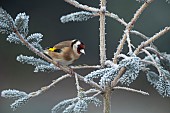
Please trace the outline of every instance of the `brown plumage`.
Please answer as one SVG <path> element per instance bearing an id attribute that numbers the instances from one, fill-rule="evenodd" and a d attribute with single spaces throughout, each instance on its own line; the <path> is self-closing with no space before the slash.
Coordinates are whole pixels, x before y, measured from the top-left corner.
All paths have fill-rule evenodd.
<path id="1" fill-rule="evenodd" d="M 64 41 L 57 44 L 53 47 L 45 49 L 44 52 L 46 54 L 54 60 L 59 62 L 59 63 L 63 65 L 67 65 L 71 64 L 80 57 L 81 53 L 84 53 L 85 55 L 84 48 L 85 50 L 85 45 L 81 42 L 78 40 L 67 40 L 69 41 Z"/>

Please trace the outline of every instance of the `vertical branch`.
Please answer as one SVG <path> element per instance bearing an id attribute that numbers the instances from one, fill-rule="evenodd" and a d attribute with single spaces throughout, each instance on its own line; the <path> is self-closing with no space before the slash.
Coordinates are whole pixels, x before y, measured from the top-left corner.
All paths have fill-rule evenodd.
<path id="1" fill-rule="evenodd" d="M 101 67 L 103 67 L 104 69 L 106 58 L 106 51 L 105 44 L 106 46 L 105 41 L 105 18 L 106 14 L 105 16 L 106 10 L 106 0 L 100 0 L 100 61 Z M 111 103 L 111 88 L 110 86 L 106 86 L 104 87 L 103 102 L 104 106 L 103 113 L 110 113 Z"/>
<path id="2" fill-rule="evenodd" d="M 104 67 L 106 59 L 106 55 L 105 40 L 105 19 L 106 5 L 106 0 L 100 0 L 100 61 L 101 67 Z"/>
<path id="3" fill-rule="evenodd" d="M 80 95 L 80 87 L 77 74 L 75 74 L 75 78 L 76 84 L 77 92 L 78 98 Z"/>
<path id="4" fill-rule="evenodd" d="M 104 105 L 103 113 L 110 113 L 111 111 L 111 88 L 109 87 L 108 86 L 105 90 L 104 94 L 103 95 L 103 107 Z"/>

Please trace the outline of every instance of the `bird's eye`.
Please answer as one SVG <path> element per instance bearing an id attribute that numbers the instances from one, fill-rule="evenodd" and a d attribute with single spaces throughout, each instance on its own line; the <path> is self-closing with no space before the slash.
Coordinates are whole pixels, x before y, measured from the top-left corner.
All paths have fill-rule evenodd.
<path id="1" fill-rule="evenodd" d="M 60 49 L 55 49 L 54 52 L 61 53 L 62 50 Z"/>

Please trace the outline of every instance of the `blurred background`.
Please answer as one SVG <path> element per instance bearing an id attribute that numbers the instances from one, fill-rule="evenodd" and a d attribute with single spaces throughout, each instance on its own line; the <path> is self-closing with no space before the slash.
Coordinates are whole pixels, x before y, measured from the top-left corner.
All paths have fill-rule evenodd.
<path id="1" fill-rule="evenodd" d="M 29 23 L 29 35 L 33 33 L 41 33 L 44 35 L 42 43 L 43 48 L 51 46 L 61 41 L 76 38 L 82 40 L 86 45 L 86 55 L 82 55 L 81 58 L 73 64 L 76 65 L 89 64 L 87 65 L 99 64 L 99 18 L 97 17 L 84 22 L 72 22 L 64 24 L 60 22 L 60 17 L 67 14 L 77 11 L 82 11 L 61 0 L 31 0 L 27 1 L 21 0 L 0 0 L 0 7 L 4 8 L 14 19 L 18 13 L 23 12 L 30 16 Z M 12 44 L 6 41 L 7 35 L 0 35 L 0 92 L 5 89 L 17 89 L 28 93 L 39 89 L 51 83 L 51 81 L 63 75 L 64 73 L 60 71 L 56 72 L 44 73 L 40 72 L 38 73 L 34 73 L 34 67 L 30 65 L 20 63 L 16 61 L 16 57 L 21 54 L 30 56 L 35 55 L 24 46 Z M 170 98 L 162 98 L 157 92 L 147 81 L 145 75 L 141 74 L 134 83 L 131 84 L 130 87 L 143 90 L 149 92 L 149 96 L 134 93 L 120 90 L 115 90 L 112 95 L 112 113 L 170 113 Z M 32 99 L 25 105 L 15 111 L 10 110 L 10 104 L 13 103 L 13 100 L 0 97 L 0 113 L 50 113 L 53 106 L 65 99 L 76 97 L 76 90 L 74 78 L 69 78 L 57 84 L 57 85 L 41 95 Z M 134 29 L 138 30 L 148 36 L 151 36 L 165 27 L 170 25 L 170 4 L 166 3 L 165 0 L 155 0 L 140 17 L 135 25 Z M 136 11 L 142 4 L 133 0 L 107 0 L 107 10 L 116 14 L 117 14 L 127 22 L 131 19 Z M 122 37 L 124 26 L 111 18 L 107 18 L 106 23 L 107 60 L 112 58 L 121 37 Z M 170 53 L 169 45 L 170 41 L 170 33 L 168 33 L 154 42 L 160 51 Z M 89 5 L 90 6 L 99 7 L 99 0 L 79 0 L 80 3 Z M 103 106 L 97 108 L 93 105 L 90 105 L 88 109 L 87 113 L 102 113 Z M 131 35 L 131 40 L 136 48 L 139 43 L 144 40 L 134 35 Z M 84 69 L 75 71 L 81 74 L 85 75 L 93 70 L 88 69 Z M 89 88 L 89 86 L 81 82 L 81 86 Z M 125 45 L 124 52 L 127 48 Z M 99 96 L 101 100 L 103 99 Z"/>

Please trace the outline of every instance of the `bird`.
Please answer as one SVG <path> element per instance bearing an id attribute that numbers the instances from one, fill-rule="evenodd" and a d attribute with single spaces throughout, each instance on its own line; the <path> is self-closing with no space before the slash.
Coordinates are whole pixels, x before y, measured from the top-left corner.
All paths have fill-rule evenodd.
<path id="1" fill-rule="evenodd" d="M 85 47 L 84 43 L 79 40 L 75 39 L 71 40 L 68 40 L 60 42 L 52 47 L 49 47 L 47 48 L 43 51 L 44 53 L 45 54 L 53 60 L 64 66 L 67 66 L 71 64 L 78 59 L 80 59 L 78 58 L 82 55 L 80 54 L 85 54 Z"/>

